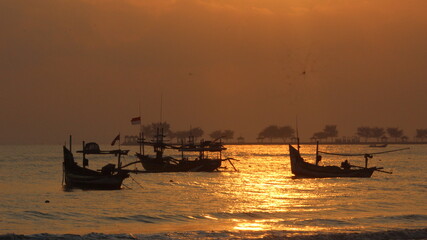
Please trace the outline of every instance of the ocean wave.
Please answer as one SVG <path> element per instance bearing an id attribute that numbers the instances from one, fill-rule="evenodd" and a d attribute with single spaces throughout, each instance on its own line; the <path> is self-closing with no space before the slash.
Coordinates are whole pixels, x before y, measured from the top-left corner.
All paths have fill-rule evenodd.
<path id="1" fill-rule="evenodd" d="M 25 214 L 30 217 L 35 218 L 49 219 L 53 220 L 57 220 L 57 216 L 53 215 L 53 214 L 37 211 L 24 211 Z"/>
<path id="2" fill-rule="evenodd" d="M 190 215 L 186 215 L 176 214 L 177 215 L 169 214 L 162 214 L 154 216 L 146 215 L 140 215 L 118 216 L 106 216 L 101 218 L 105 220 L 128 222 L 134 222 L 151 223 L 155 224 L 160 223 L 165 223 L 169 222 L 173 223 L 180 222 L 188 222 L 200 220 L 219 220 L 242 219 L 248 220 L 255 219 L 277 218 L 280 217 L 280 213 L 260 212 L 238 212 L 234 213 L 222 212 L 217 213 L 211 213 Z"/>
<path id="3" fill-rule="evenodd" d="M 128 222 L 134 221 L 137 222 L 150 223 L 154 223 L 159 222 L 163 219 L 157 217 L 153 217 L 144 215 L 134 215 L 132 216 L 112 216 L 104 217 L 104 219 L 113 221 Z"/>
<path id="4" fill-rule="evenodd" d="M 410 221 L 427 221 L 427 215 L 421 214 L 410 214 L 406 215 L 398 215 L 382 216 L 378 216 L 364 218 L 367 219 L 365 220 L 378 222 L 389 221 L 405 221 L 403 222 Z M 361 220 L 363 220 L 362 217 Z"/>
<path id="5" fill-rule="evenodd" d="M 398 223 L 403 224 L 409 222 L 417 222 L 421 224 L 425 223 L 427 220 L 427 215 L 419 214 L 374 216 L 355 218 L 296 218 L 295 214 L 291 213 L 277 212 L 251 211 L 249 212 L 222 212 L 198 214 L 191 214 L 187 215 L 183 214 L 165 214 L 145 215 L 141 214 L 122 216 L 118 215 L 98 216 L 100 219 L 114 222 L 131 223 L 131 222 L 138 223 L 158 224 L 169 223 L 188 223 L 200 220 L 205 220 L 218 222 L 240 219 L 244 221 L 273 219 L 279 225 L 316 226 L 321 227 L 325 226 L 332 227 L 353 226 L 358 224 L 369 225 L 386 222 L 391 223 Z M 54 220 L 65 219 L 64 216 L 59 217 L 51 214 L 42 213 L 37 211 L 27 211 L 33 217 L 52 219 Z M 414 227 L 419 227 L 423 225 L 414 225 Z M 406 226 L 402 225 L 402 227 L 408 227 L 406 224 Z"/>
<path id="6" fill-rule="evenodd" d="M 349 221 L 340 220 L 334 219 L 305 219 L 307 220 L 303 220 L 296 222 L 295 223 L 295 224 L 300 225 L 319 226 L 340 226 L 353 225 L 353 223 Z"/>
<path id="7" fill-rule="evenodd" d="M 0 235 L 0 240 L 56 240 L 63 239 L 96 240 L 100 239 L 115 240 L 121 240 L 125 239 L 134 240 L 144 239 L 151 240 L 168 240 L 205 239 L 209 240 L 214 239 L 230 240 L 233 239 L 248 239 L 257 240 L 255 239 L 274 240 L 284 239 L 293 240 L 339 240 L 363 240 L 367 239 L 374 240 L 402 240 L 427 239 L 427 227 L 420 229 L 400 229 L 376 232 L 335 233 L 305 234 L 307 233 L 288 231 L 239 231 L 235 232 L 231 231 L 201 231 L 179 232 L 170 232 L 154 234 L 114 234 L 92 233 L 84 235 L 70 234 L 65 234 L 61 235 L 44 233 L 40 234 L 26 235 L 12 234 Z"/>

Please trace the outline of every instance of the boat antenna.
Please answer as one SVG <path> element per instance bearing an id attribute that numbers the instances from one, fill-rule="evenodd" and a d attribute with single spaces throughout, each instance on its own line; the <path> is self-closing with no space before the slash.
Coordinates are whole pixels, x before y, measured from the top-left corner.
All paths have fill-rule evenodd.
<path id="1" fill-rule="evenodd" d="M 189 144 L 194 144 L 194 137 L 192 131 L 192 126 L 190 123 L 189 136 L 189 140 L 188 138 Z"/>
<path id="2" fill-rule="evenodd" d="M 300 149 L 300 141 L 299 137 L 298 124 L 298 116 L 296 116 L 296 132 L 297 146 L 298 152 Z"/>
<path id="3" fill-rule="evenodd" d="M 120 171 L 122 163 L 121 162 L 121 152 L 122 154 L 121 147 L 120 132 L 119 133 L 119 142 L 118 140 L 119 144 L 119 148 L 118 159 L 118 168 Z"/>
<path id="4" fill-rule="evenodd" d="M 144 155 L 144 151 L 143 140 L 144 142 L 143 135 L 143 128 L 141 116 L 141 102 L 139 102 L 139 110 L 138 108 L 139 114 L 139 121 L 140 119 L 139 123 L 140 127 L 139 132 L 139 146 L 140 154 Z"/>
<path id="5" fill-rule="evenodd" d="M 162 119 L 163 115 L 162 117 L 163 113 L 163 92 L 161 92 L 160 107 L 160 127 L 162 127 L 162 121 L 163 121 Z"/>
<path id="6" fill-rule="evenodd" d="M 139 123 L 140 127 L 140 133 L 141 133 L 143 129 L 142 128 L 141 113 L 141 102 L 139 102 L 139 104 L 138 115 L 140 119 Z"/>
<path id="7" fill-rule="evenodd" d="M 69 138 L 69 149 L 71 153 L 72 151 L 72 135 L 70 135 Z"/>
<path id="8" fill-rule="evenodd" d="M 316 165 L 318 165 L 318 164 L 321 160 L 321 156 L 319 154 L 319 142 L 317 139 L 316 144 L 316 160 L 315 158 L 316 162 Z"/>

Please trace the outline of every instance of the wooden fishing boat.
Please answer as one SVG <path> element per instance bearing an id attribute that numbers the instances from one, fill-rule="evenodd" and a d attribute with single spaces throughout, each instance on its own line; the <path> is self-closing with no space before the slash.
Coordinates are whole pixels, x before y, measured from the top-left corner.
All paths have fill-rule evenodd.
<path id="1" fill-rule="evenodd" d="M 374 171 L 381 169 L 376 167 L 364 168 L 353 169 L 349 168 L 344 168 L 337 166 L 321 166 L 314 164 L 306 162 L 301 156 L 299 150 L 295 149 L 293 146 L 289 145 L 289 150 L 291 166 L 291 170 L 295 177 L 306 178 L 325 178 L 346 177 L 350 177 L 367 178 L 371 177 Z"/>
<path id="2" fill-rule="evenodd" d="M 177 159 L 170 157 L 163 157 L 159 158 L 153 157 L 148 156 L 137 153 L 137 156 L 145 170 L 151 172 L 211 172 L 216 170 L 221 167 L 222 160 L 218 159 L 197 159 L 193 160 L 183 159 Z"/>
<path id="3" fill-rule="evenodd" d="M 64 145 L 63 150 L 64 157 L 63 168 L 63 184 L 65 188 L 95 189 L 100 190 L 113 190 L 120 189 L 122 184 L 123 180 L 129 177 L 129 173 L 126 171 L 121 169 L 121 164 L 120 157 L 127 154 L 128 150 L 120 150 L 101 151 L 96 143 L 83 144 L 84 147 L 82 151 L 76 151 L 83 154 L 83 166 L 80 166 L 75 162 L 74 157 L 71 151 L 71 142 L 69 151 Z M 107 164 L 98 171 L 86 168 L 89 160 L 85 156 L 89 154 L 110 154 L 118 156 L 118 163 L 116 168 L 115 164 Z"/>
<path id="4" fill-rule="evenodd" d="M 143 153 L 136 153 L 137 157 L 145 170 L 149 172 L 208 172 L 217 171 L 221 166 L 223 161 L 229 161 L 235 170 L 236 169 L 231 161 L 233 158 L 222 158 L 222 151 L 226 150 L 226 149 L 221 142 L 213 141 L 202 141 L 198 144 L 194 144 L 194 138 L 189 137 L 189 142 L 186 144 L 183 143 L 179 145 L 170 144 L 166 144 L 163 139 L 163 133 L 160 134 L 158 129 L 155 141 L 149 142 L 145 142 L 141 140 L 140 143 L 143 144 L 142 149 L 144 145 L 150 145 L 154 147 L 155 156 L 150 156 Z M 165 149 L 170 149 L 179 152 L 180 158 L 176 158 L 171 156 L 164 156 Z"/>

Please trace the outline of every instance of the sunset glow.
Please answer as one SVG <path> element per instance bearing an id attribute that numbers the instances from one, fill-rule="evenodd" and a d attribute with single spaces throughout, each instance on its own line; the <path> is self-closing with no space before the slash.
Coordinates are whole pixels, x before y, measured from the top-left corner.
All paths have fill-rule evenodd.
<path id="1" fill-rule="evenodd" d="M 352 135 L 355 128 L 361 125 L 400 126 L 412 134 L 417 126 L 422 129 L 427 112 L 416 104 L 426 101 L 425 86 L 427 47 L 425 1 L 312 1 L 306 0 L 230 1 L 172 0 L 150 1 L 125 0 L 120 2 L 91 0 L 30 2 L 18 0 L 0 2 L 2 32 L 0 39 L 0 69 L 2 73 L 1 107 L 7 114 L 1 118 L 2 143 L 58 143 L 70 132 L 84 137 L 97 136 L 106 141 L 112 132 L 126 132 L 130 134 L 135 131 L 128 123 L 128 119 L 141 111 L 144 124 L 158 121 L 161 94 L 163 94 L 163 117 L 177 129 L 186 129 L 190 124 L 202 126 L 207 131 L 224 128 L 232 129 L 253 140 L 258 131 L 267 124 L 294 124 L 296 114 L 305 130 L 301 135 L 307 139 L 314 130 L 326 124 L 337 124 L 345 135 Z"/>
<path id="2" fill-rule="evenodd" d="M 427 239 L 426 177 L 427 161 L 427 0 L 0 0 L 0 190 L 0 239 L 220 239 Z"/>

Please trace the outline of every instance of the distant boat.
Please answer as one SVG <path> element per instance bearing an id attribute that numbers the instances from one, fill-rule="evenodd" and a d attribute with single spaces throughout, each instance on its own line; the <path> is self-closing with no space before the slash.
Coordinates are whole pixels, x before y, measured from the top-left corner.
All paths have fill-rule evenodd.
<path id="1" fill-rule="evenodd" d="M 84 149 L 81 151 L 76 151 L 83 154 L 83 167 L 78 165 L 75 161 L 72 152 L 64 146 L 63 149 L 64 158 L 63 167 L 63 183 L 66 188 L 94 189 L 103 190 L 113 190 L 120 189 L 122 184 L 123 180 L 129 177 L 128 171 L 122 171 L 121 168 L 120 156 L 128 154 L 128 150 L 119 150 L 101 151 L 97 143 L 90 143 L 84 144 L 83 142 Z M 115 164 L 107 164 L 99 171 L 97 171 L 86 168 L 88 161 L 85 156 L 88 154 L 110 154 L 118 156 L 118 165 L 116 169 Z M 71 150 L 71 143 L 70 148 Z"/>
<path id="2" fill-rule="evenodd" d="M 370 147 L 386 147 L 389 145 L 385 143 L 386 144 L 372 144 L 368 146 Z"/>
<path id="3" fill-rule="evenodd" d="M 149 172 L 210 172 L 218 170 L 220 168 L 223 161 L 229 161 L 235 170 L 236 170 L 232 162 L 231 163 L 232 158 L 222 158 L 222 151 L 226 150 L 226 149 L 221 142 L 213 141 L 202 141 L 198 144 L 194 144 L 194 138 L 190 138 L 189 143 L 180 145 L 176 144 L 166 144 L 163 139 L 164 135 L 157 130 L 156 140 L 149 142 L 140 141 L 139 143 L 153 146 L 156 155 L 154 156 L 145 155 L 144 153 L 138 153 L 136 154 L 144 169 Z M 165 149 L 171 149 L 179 152 L 181 156 L 180 158 L 176 158 L 169 156 L 164 156 Z"/>
<path id="4" fill-rule="evenodd" d="M 306 162 L 301 156 L 299 150 L 295 149 L 293 146 L 289 145 L 289 149 L 291 166 L 291 170 L 295 177 L 302 178 L 326 178 L 345 177 L 349 177 L 368 178 L 372 176 L 373 172 L 383 168 L 372 167 L 368 168 L 356 167 L 359 169 L 353 169 L 349 166 L 348 168 L 344 168 L 337 166 L 321 166 L 314 164 Z"/>
<path id="5" fill-rule="evenodd" d="M 155 157 L 151 157 L 147 155 L 142 155 L 137 152 L 137 157 L 138 157 L 144 169 L 149 172 L 211 172 L 216 170 L 221 167 L 222 161 L 221 159 L 197 159 L 191 160 L 183 158 L 184 159 L 176 159 L 172 157 L 168 156 L 164 157 L 163 156 Z"/>

